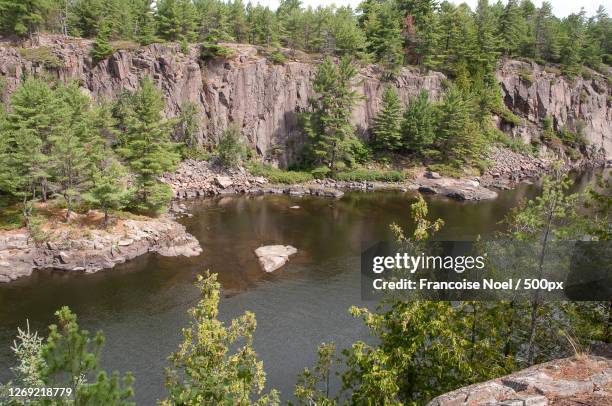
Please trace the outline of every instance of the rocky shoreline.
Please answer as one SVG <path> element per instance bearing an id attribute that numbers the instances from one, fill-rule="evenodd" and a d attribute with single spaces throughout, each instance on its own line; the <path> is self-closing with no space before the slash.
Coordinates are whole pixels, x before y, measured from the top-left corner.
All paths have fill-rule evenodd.
<path id="1" fill-rule="evenodd" d="M 8 282 L 29 275 L 36 269 L 55 269 L 91 273 L 110 268 L 148 252 L 155 252 L 164 256 L 196 256 L 203 252 L 196 238 L 186 232 L 185 227 L 167 216 L 155 219 L 135 220 L 123 220 L 110 231 L 99 229 L 90 229 L 85 235 L 78 237 L 73 236 L 69 229 L 54 234 L 52 238 L 44 242 L 36 242 L 25 228 L 0 233 L 0 282 Z"/>
<path id="2" fill-rule="evenodd" d="M 312 195 L 326 197 L 341 198 L 345 191 L 414 190 L 429 194 L 437 194 L 461 201 L 479 201 L 497 198 L 497 190 L 511 189 L 521 182 L 534 181 L 550 170 L 553 160 L 523 155 L 504 148 L 492 148 L 490 160 L 495 164 L 481 176 L 457 179 L 440 175 L 422 168 L 414 173 L 414 178 L 402 182 L 356 181 L 340 181 L 332 179 L 313 180 L 305 183 L 288 185 L 284 184 L 274 184 L 262 176 L 253 176 L 244 168 L 229 169 L 208 161 L 187 160 L 182 162 L 176 172 L 164 175 L 163 180 L 172 188 L 175 199 L 179 200 L 228 194 L 286 194 L 294 196 Z M 574 169 L 582 166 L 583 162 L 565 163 L 566 169 Z"/>

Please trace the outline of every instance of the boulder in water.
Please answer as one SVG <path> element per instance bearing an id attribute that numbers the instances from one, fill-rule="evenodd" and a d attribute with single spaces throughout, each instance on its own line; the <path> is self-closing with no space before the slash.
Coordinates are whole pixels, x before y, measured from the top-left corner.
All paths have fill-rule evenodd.
<path id="1" fill-rule="evenodd" d="M 255 253 L 263 270 L 267 272 L 272 272 L 283 266 L 289 259 L 290 256 L 298 252 L 295 247 L 288 245 L 270 245 L 268 246 L 262 246 L 256 249 Z"/>

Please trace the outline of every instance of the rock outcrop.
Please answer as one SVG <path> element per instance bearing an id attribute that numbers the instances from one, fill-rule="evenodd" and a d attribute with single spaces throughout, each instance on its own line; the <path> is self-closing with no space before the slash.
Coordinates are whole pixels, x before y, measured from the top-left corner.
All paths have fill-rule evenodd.
<path id="1" fill-rule="evenodd" d="M 50 241 L 35 243 L 28 231 L 23 229 L 0 233 L 0 282 L 8 282 L 17 278 L 30 275 L 34 269 L 49 268 L 72 271 L 82 271 L 90 273 L 114 266 L 149 252 L 155 252 L 164 256 L 198 256 L 202 251 L 199 242 L 185 230 L 184 226 L 168 218 L 143 220 L 123 220 L 119 227 L 114 227 L 113 232 L 100 229 L 93 229 L 81 237 L 76 238 L 70 235 L 69 229 L 56 234 Z"/>
<path id="2" fill-rule="evenodd" d="M 594 356 L 583 355 L 575 357 L 557 360 L 535 366 L 504 377 L 462 388 L 440 396 L 429 402 L 427 406 L 536 406 L 559 405 L 583 405 L 602 406 L 612 404 L 612 359 Z"/>
<path id="3" fill-rule="evenodd" d="M 497 77 L 501 85 L 505 104 L 516 114 L 524 119 L 522 124 L 516 127 L 501 123 L 502 128 L 516 136 L 522 137 L 524 141 L 529 142 L 540 135 L 542 119 L 549 116 L 556 131 L 566 127 L 575 132 L 582 128 L 585 137 L 594 150 L 604 149 L 606 159 L 612 158 L 612 89 L 606 77 L 594 71 L 587 71 L 589 78 L 578 76 L 572 79 L 564 78 L 557 70 L 530 63 L 510 60 L 505 62 L 497 72 Z"/>

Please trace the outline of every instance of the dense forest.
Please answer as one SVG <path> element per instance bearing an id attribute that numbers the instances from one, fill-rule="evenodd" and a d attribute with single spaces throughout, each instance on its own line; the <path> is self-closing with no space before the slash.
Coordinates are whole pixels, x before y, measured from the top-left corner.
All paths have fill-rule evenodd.
<path id="1" fill-rule="evenodd" d="M 277 10 L 239 0 L 225 2 L 218 0 L 136 0 L 29 0 L 25 1 L 1 0 L 0 26 L 3 32 L 31 38 L 43 31 L 96 39 L 100 57 L 112 51 L 109 40 L 130 40 L 144 45 L 159 41 L 188 42 L 205 42 L 230 41 L 275 47 L 279 46 L 324 54 L 348 55 L 383 64 L 391 73 L 404 64 L 418 64 L 447 72 L 454 78 L 476 73 L 488 74 L 500 56 L 531 58 L 539 62 L 559 63 L 565 72 L 578 74 L 582 63 L 597 70 L 602 63 L 610 64 L 612 56 L 612 23 L 604 8 L 600 7 L 594 16 L 588 17 L 582 12 L 561 19 L 554 16 L 550 3 L 544 1 L 539 9 L 529 0 L 490 3 L 486 0 L 480 0 L 475 11 L 465 4 L 455 5 L 447 1 L 425 0 L 393 0 L 387 1 L 365 0 L 355 11 L 348 7 L 302 7 L 300 0 L 282 0 Z"/>

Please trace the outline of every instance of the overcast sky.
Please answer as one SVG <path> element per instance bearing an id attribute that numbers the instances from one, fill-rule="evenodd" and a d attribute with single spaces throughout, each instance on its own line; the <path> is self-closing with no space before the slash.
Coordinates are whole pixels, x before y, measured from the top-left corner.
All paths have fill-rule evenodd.
<path id="1" fill-rule="evenodd" d="M 584 7 L 587 13 L 587 16 L 591 16 L 600 5 L 603 5 L 610 15 L 612 8 L 612 0 L 548 0 L 552 4 L 555 15 L 560 17 L 564 17 L 572 13 L 579 11 L 581 7 Z M 344 5 L 351 5 L 354 9 L 362 0 L 302 0 L 303 7 L 310 5 L 314 7 L 321 5 L 328 5 L 335 4 L 339 6 Z M 259 3 L 263 5 L 268 5 L 271 9 L 277 9 L 280 0 L 251 0 L 255 3 Z M 450 0 L 454 3 L 459 4 L 465 2 L 473 9 L 475 8 L 478 0 Z M 538 7 L 543 0 L 532 0 Z M 488 0 L 492 3 L 498 0 Z"/>

